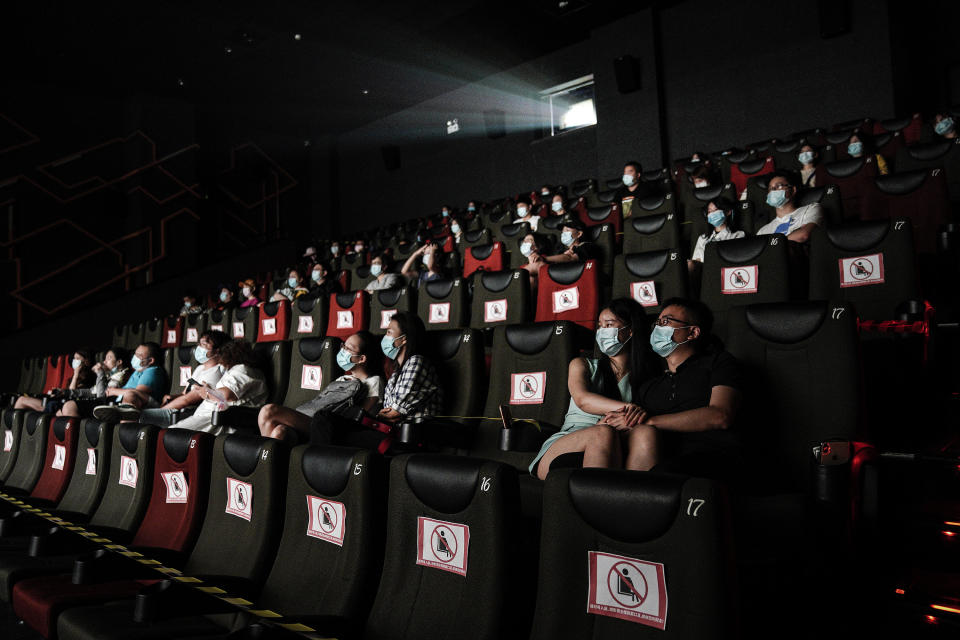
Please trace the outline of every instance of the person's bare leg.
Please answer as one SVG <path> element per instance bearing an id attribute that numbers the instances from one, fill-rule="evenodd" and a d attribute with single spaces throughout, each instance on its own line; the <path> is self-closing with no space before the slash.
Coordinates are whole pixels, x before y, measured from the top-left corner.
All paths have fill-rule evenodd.
<path id="1" fill-rule="evenodd" d="M 64 403 L 63 407 L 58 412 L 57 416 L 72 417 L 80 417 L 78 405 L 75 401 L 70 400 Z"/>
<path id="2" fill-rule="evenodd" d="M 28 409 L 36 411 L 42 411 L 43 408 L 41 399 L 26 396 L 22 396 L 16 400 L 14 407 L 16 409 Z"/>
<path id="3" fill-rule="evenodd" d="M 607 468 L 612 467 L 619 467 L 620 453 L 619 440 L 614 429 L 606 425 L 599 424 L 594 426 L 579 430 L 568 434 L 555 441 L 540 459 L 537 469 L 537 475 L 542 481 L 546 478 L 550 465 L 555 458 L 566 453 L 584 452 L 583 466 Z"/>
<path id="4" fill-rule="evenodd" d="M 123 390 L 121 403 L 129 404 L 141 410 L 145 404 L 144 398 L 135 390 L 131 389 Z"/>
<path id="5" fill-rule="evenodd" d="M 636 425 L 627 436 L 627 454 L 625 466 L 627 469 L 634 470 L 649 471 L 657 462 L 657 429 L 647 425 Z"/>
<path id="6" fill-rule="evenodd" d="M 287 436 L 288 429 L 294 430 L 299 434 L 305 436 L 309 432 L 310 418 L 304 414 L 278 404 L 268 404 L 262 408 L 258 416 L 258 425 L 262 436 L 283 439 Z"/>

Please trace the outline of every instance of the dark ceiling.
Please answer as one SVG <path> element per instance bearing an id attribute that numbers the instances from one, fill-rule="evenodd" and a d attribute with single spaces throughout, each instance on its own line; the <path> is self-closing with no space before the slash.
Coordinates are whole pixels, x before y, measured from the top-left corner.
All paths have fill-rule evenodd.
<path id="1" fill-rule="evenodd" d="M 606 0 L 496 1 L 463 0 L 374 3 L 329 2 L 322 0 L 287 0 L 271 3 L 246 0 L 168 0 L 160 2 L 110 1 L 87 3 L 30 0 L 3 8 L 10 33 L 1 40 L 6 60 L 17 60 L 5 83 L 19 92 L 38 85 L 61 87 L 93 95 L 114 96 L 141 94 L 180 98 L 213 110 L 240 115 L 267 125 L 272 121 L 320 134 L 347 130 L 586 38 L 590 29 L 651 3 L 618 3 Z"/>

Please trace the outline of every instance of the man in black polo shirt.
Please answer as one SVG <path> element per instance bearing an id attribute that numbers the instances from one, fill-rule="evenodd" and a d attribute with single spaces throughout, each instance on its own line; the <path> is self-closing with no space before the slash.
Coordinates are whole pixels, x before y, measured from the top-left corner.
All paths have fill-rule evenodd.
<path id="1" fill-rule="evenodd" d="M 634 210 L 634 201 L 642 199 L 656 192 L 652 186 L 642 181 L 642 168 L 639 162 L 631 160 L 625 164 L 622 180 L 624 184 L 617 188 L 615 198 L 621 205 L 621 211 L 624 219 L 629 218 Z"/>
<path id="2" fill-rule="evenodd" d="M 642 462 L 639 467 L 628 458 L 628 468 L 652 468 L 680 472 L 706 477 L 730 478 L 739 466 L 739 446 L 733 426 L 741 398 L 742 377 L 739 364 L 733 356 L 709 343 L 713 316 L 702 303 L 673 297 L 665 302 L 650 338 L 652 348 L 663 360 L 666 367 L 664 373 L 643 383 L 635 401 L 647 414 L 643 424 L 654 429 L 637 428 L 630 436 L 629 457 Z"/>

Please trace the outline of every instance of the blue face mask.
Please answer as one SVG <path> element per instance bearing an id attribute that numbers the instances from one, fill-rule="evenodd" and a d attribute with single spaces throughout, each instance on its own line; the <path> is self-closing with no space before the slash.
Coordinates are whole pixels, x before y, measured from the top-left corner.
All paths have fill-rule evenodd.
<path id="1" fill-rule="evenodd" d="M 804 165 L 812 163 L 814 158 L 814 153 L 811 151 L 801 152 L 798 156 L 798 160 Z"/>
<path id="2" fill-rule="evenodd" d="M 725 219 L 725 215 L 723 211 L 719 210 L 715 210 L 707 214 L 707 221 L 715 228 L 719 227 L 724 224 Z"/>
<path id="3" fill-rule="evenodd" d="M 470 212 L 472 212 L 476 210 L 476 207 L 472 205 L 469 205 L 466 209 Z"/>
<path id="4" fill-rule="evenodd" d="M 370 265 L 370 274 L 374 276 L 379 276 L 382 271 L 382 266 L 377 263 Z"/>
<path id="5" fill-rule="evenodd" d="M 198 363 L 203 364 L 209 360 L 209 351 L 201 346 L 197 345 L 194 352 L 194 357 Z"/>
<path id="6" fill-rule="evenodd" d="M 192 304 L 190 301 L 185 301 L 184 304 L 184 308 L 188 309 L 191 308 Z"/>
<path id="7" fill-rule="evenodd" d="M 655 353 L 664 358 L 670 355 L 676 348 L 685 343 L 677 343 L 672 340 L 675 328 L 670 326 L 660 326 L 658 325 L 653 328 L 650 339 L 650 343 L 652 348 Z"/>
<path id="8" fill-rule="evenodd" d="M 635 181 L 635 179 L 632 175 L 626 174 L 625 173 L 622 177 L 623 184 L 627 186 L 631 186 Z"/>
<path id="9" fill-rule="evenodd" d="M 450 225 L 450 229 L 452 233 L 456 234 L 460 232 L 460 227 L 457 223 L 453 223 Z"/>
<path id="10" fill-rule="evenodd" d="M 313 270 L 311 273 L 311 279 L 315 282 L 319 282 L 322 278 L 322 272 L 319 270 Z"/>
<path id="11" fill-rule="evenodd" d="M 143 363 L 138 356 L 134 354 L 131 359 L 131 365 L 135 370 L 139 370 L 142 367 Z"/>
<path id="12" fill-rule="evenodd" d="M 395 342 L 401 338 L 395 338 L 385 335 L 381 341 L 381 349 L 384 355 L 389 359 L 394 360 L 400 351 L 400 347 L 395 345 Z"/>
<path id="13" fill-rule="evenodd" d="M 568 247 L 572 245 L 574 241 L 573 233 L 569 231 L 562 231 L 560 239 L 563 245 Z"/>
<path id="14" fill-rule="evenodd" d="M 82 363 L 80 359 L 74 358 L 71 362 L 71 368 L 75 370 L 79 369 L 82 365 Z"/>
<path id="15" fill-rule="evenodd" d="M 767 193 L 766 202 L 769 206 L 776 208 L 782 207 L 787 201 L 787 197 L 785 191 L 781 190 L 774 190 Z"/>
<path id="16" fill-rule="evenodd" d="M 343 348 L 338 351 L 336 358 L 338 366 L 345 371 L 351 370 L 356 364 L 351 361 L 352 354 Z"/>
<path id="17" fill-rule="evenodd" d="M 330 251 L 332 255 L 336 256 L 339 252 L 339 247 L 335 245 L 330 247 Z"/>
<path id="18" fill-rule="evenodd" d="M 227 302 L 229 298 L 229 293 L 225 292 L 221 292 L 219 296 L 219 299 L 223 302 Z"/>
<path id="19" fill-rule="evenodd" d="M 287 283 L 288 281 L 288 286 L 291 288 L 296 288 L 298 284 L 298 282 L 297 278 L 291 277 L 289 277 Z"/>
<path id="20" fill-rule="evenodd" d="M 563 210 L 563 203 L 561 202 L 553 202 L 551 205 L 552 210 L 556 212 L 559 212 Z"/>
<path id="21" fill-rule="evenodd" d="M 850 142 L 847 149 L 849 155 L 854 156 L 859 156 L 863 151 L 863 142 Z"/>
<path id="22" fill-rule="evenodd" d="M 442 212 L 442 217 L 447 217 L 449 216 L 449 212 L 445 210 L 443 211 Z"/>
<path id="23" fill-rule="evenodd" d="M 619 342 L 619 332 L 620 328 L 615 327 L 597 328 L 595 339 L 602 353 L 611 357 L 617 355 L 622 349 L 625 343 Z M 628 336 L 627 340 L 631 339 Z"/>
<path id="24" fill-rule="evenodd" d="M 934 127 L 935 131 L 938 135 L 944 135 L 948 133 L 954 129 L 954 120 L 948 117 L 943 119 L 936 123 Z"/>

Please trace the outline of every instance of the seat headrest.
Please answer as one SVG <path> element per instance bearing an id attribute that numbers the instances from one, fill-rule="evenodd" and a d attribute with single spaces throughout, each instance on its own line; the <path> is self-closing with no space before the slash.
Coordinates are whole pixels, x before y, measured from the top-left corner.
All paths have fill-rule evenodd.
<path id="1" fill-rule="evenodd" d="M 315 337 L 307 337 L 298 340 L 298 351 L 303 358 L 308 361 L 313 362 L 319 359 L 324 347 L 325 338 Z"/>
<path id="2" fill-rule="evenodd" d="M 308 485 L 323 496 L 335 496 L 343 492 L 346 487 L 353 472 L 353 463 L 357 450 L 352 448 L 328 446 L 313 446 L 305 449 L 301 462 L 301 470 Z"/>
<path id="3" fill-rule="evenodd" d="M 231 435 L 225 439 L 223 446 L 224 459 L 230 468 L 239 475 L 248 476 L 254 472 L 259 460 L 264 438 L 257 436 Z"/>
<path id="4" fill-rule="evenodd" d="M 556 230 L 561 229 L 563 225 L 564 217 L 562 216 L 549 216 L 551 217 L 543 218 L 539 223 L 539 227 L 544 227 L 548 229 Z"/>
<path id="5" fill-rule="evenodd" d="M 486 229 L 478 229 L 480 230 L 466 231 L 465 230 L 464 235 L 465 239 L 469 242 L 475 242 L 481 238 L 486 231 Z"/>
<path id="6" fill-rule="evenodd" d="M 615 199 L 617 191 L 613 189 L 612 190 L 602 191 L 597 194 L 597 199 L 602 202 L 610 203 Z"/>
<path id="7" fill-rule="evenodd" d="M 662 206 L 667 196 L 663 194 L 650 195 L 639 200 L 639 204 L 642 209 L 650 211 Z"/>
<path id="8" fill-rule="evenodd" d="M 769 173 L 751 177 L 750 181 L 762 190 L 766 191 L 768 187 L 769 177 Z"/>
<path id="9" fill-rule="evenodd" d="M 349 308 L 353 305 L 355 300 L 355 296 L 353 292 L 348 292 L 344 293 L 339 293 L 335 294 L 337 304 L 342 308 Z"/>
<path id="10" fill-rule="evenodd" d="M 223 320 L 224 312 L 225 311 L 221 310 L 214 309 L 210 311 L 210 315 L 211 319 L 215 322 L 220 322 Z"/>
<path id="11" fill-rule="evenodd" d="M 257 307 L 252 306 L 246 307 L 238 308 L 234 310 L 235 319 L 239 321 L 244 321 L 251 311 Z"/>
<path id="12" fill-rule="evenodd" d="M 823 301 L 796 301 L 783 303 L 767 303 L 748 305 L 745 311 L 746 322 L 754 333 L 768 341 L 784 344 L 791 344 L 805 340 L 817 332 L 826 316 L 827 308 Z"/>
<path id="13" fill-rule="evenodd" d="M 141 425 L 134 423 L 121 423 L 117 425 L 118 440 L 121 446 L 127 453 L 136 453 L 138 446 L 138 442 L 141 429 Z"/>
<path id="14" fill-rule="evenodd" d="M 763 169 L 766 162 L 766 158 L 755 158 L 739 163 L 738 167 L 741 172 L 745 174 L 753 174 Z"/>
<path id="15" fill-rule="evenodd" d="M 749 158 L 756 154 L 750 150 L 731 150 L 731 152 L 725 156 L 729 162 L 733 164 L 739 164 L 745 161 Z"/>
<path id="16" fill-rule="evenodd" d="M 375 292 L 380 303 L 386 306 L 392 306 L 397 304 L 400 298 L 407 290 L 403 287 L 397 287 L 389 289 L 383 290 Z"/>
<path id="17" fill-rule="evenodd" d="M 836 132 L 829 132 L 824 135 L 825 140 L 830 144 L 837 145 L 845 142 L 852 136 L 853 130 L 848 129 Z"/>
<path id="18" fill-rule="evenodd" d="M 720 183 L 693 189 L 692 194 L 698 201 L 706 203 L 707 202 L 721 196 L 727 187 L 727 185 Z"/>
<path id="19" fill-rule="evenodd" d="M 768 236 L 754 236 L 714 243 L 719 257 L 725 262 L 738 264 L 757 259 L 769 242 Z"/>
<path id="20" fill-rule="evenodd" d="M 556 324 L 551 322 L 538 323 L 519 325 L 509 325 L 504 328 L 506 342 L 512 350 L 525 355 L 532 355 L 540 353 L 549 345 L 551 338 L 555 331 Z"/>
<path id="21" fill-rule="evenodd" d="M 807 189 L 798 194 L 797 205 L 798 207 L 810 204 L 822 202 L 826 192 L 826 187 L 821 186 Z"/>
<path id="22" fill-rule="evenodd" d="M 866 221 L 825 228 L 824 231 L 832 244 L 838 248 L 847 251 L 862 251 L 876 246 L 882 242 L 889 230 L 890 223 L 886 221 Z"/>
<path id="23" fill-rule="evenodd" d="M 87 441 L 92 447 L 96 447 L 98 445 L 102 428 L 102 423 L 92 418 L 84 420 L 84 434 Z"/>
<path id="24" fill-rule="evenodd" d="M 468 507 L 474 496 L 481 468 L 485 461 L 458 456 L 443 456 L 435 454 L 415 454 L 408 459 L 405 470 L 406 480 L 411 490 L 420 501 L 432 509 L 449 514 L 461 512 Z"/>
<path id="25" fill-rule="evenodd" d="M 611 205 L 600 207 L 591 207 L 587 209 L 587 214 L 590 219 L 596 221 L 600 221 L 606 219 L 610 214 L 613 206 Z"/>
<path id="26" fill-rule="evenodd" d="M 515 271 L 510 270 L 502 271 L 485 271 L 480 273 L 480 281 L 483 288 L 489 291 L 498 292 L 505 290 L 510 284 L 513 279 Z"/>
<path id="27" fill-rule="evenodd" d="M 883 147 L 889 143 L 894 137 L 894 133 L 887 132 L 875 136 L 873 141 L 875 148 L 879 149 Z"/>
<path id="28" fill-rule="evenodd" d="M 358 277 L 362 278 L 366 278 L 370 276 L 370 265 L 364 265 L 360 265 L 356 267 L 354 271 Z"/>
<path id="29" fill-rule="evenodd" d="M 586 523 L 606 536 L 622 542 L 638 543 L 658 538 L 670 529 L 680 510 L 682 492 L 685 476 L 664 473 L 611 470 L 586 468 L 575 470 L 569 474 L 568 488 L 571 501 L 576 510 Z"/>
<path id="30" fill-rule="evenodd" d="M 663 271 L 669 259 L 670 250 L 662 250 L 631 254 L 624 255 L 624 264 L 626 268 L 632 275 L 642 277 L 650 277 Z"/>
<path id="31" fill-rule="evenodd" d="M 843 178 L 852 176 L 861 170 L 865 163 L 866 157 L 856 158 L 823 164 L 825 170 L 830 176 Z"/>
<path id="32" fill-rule="evenodd" d="M 655 215 L 648 215 L 631 218 L 631 225 L 636 232 L 644 234 L 652 234 L 661 230 L 665 225 L 667 221 L 667 214 L 657 214 Z"/>
<path id="33" fill-rule="evenodd" d="M 915 144 L 908 147 L 907 152 L 912 158 L 922 161 L 930 161 L 939 159 L 947 154 L 955 144 L 955 140 L 943 140 L 920 144 Z"/>
<path id="34" fill-rule="evenodd" d="M 490 257 L 495 247 L 494 243 L 490 243 L 492 244 L 480 245 L 469 248 L 468 250 L 473 257 L 478 260 L 485 260 Z"/>
<path id="35" fill-rule="evenodd" d="M 550 264 L 547 268 L 547 272 L 550 279 L 559 284 L 572 284 L 580 278 L 584 271 L 586 263 L 580 262 L 568 262 L 564 263 L 558 263 Z"/>
<path id="36" fill-rule="evenodd" d="M 64 441 L 66 434 L 66 426 L 72 423 L 74 419 L 67 417 L 57 417 L 53 419 L 52 429 L 56 440 Z"/>
<path id="37" fill-rule="evenodd" d="M 505 236 L 510 237 L 519 236 L 521 237 L 530 233 L 530 227 L 528 222 L 517 222 L 501 226 L 501 233 Z"/>
<path id="38" fill-rule="evenodd" d="M 658 169 L 650 170 L 642 172 L 641 176 L 644 181 L 650 182 L 670 177 L 669 176 L 669 170 L 665 167 Z"/>
<path id="39" fill-rule="evenodd" d="M 28 411 L 24 417 L 24 430 L 30 435 L 34 435 L 44 415 L 38 412 Z"/>
<path id="40" fill-rule="evenodd" d="M 457 280 L 443 278 L 429 281 L 424 284 L 428 296 L 436 299 L 443 298 L 451 294 L 452 291 Z"/>
<path id="41" fill-rule="evenodd" d="M 189 453 L 191 440 L 196 434 L 193 430 L 187 429 L 178 429 L 172 428 L 165 430 L 162 440 L 162 445 L 168 457 L 178 463 L 182 463 L 186 460 Z"/>
<path id="42" fill-rule="evenodd" d="M 907 127 L 913 120 L 912 116 L 906 116 L 899 118 L 893 118 L 880 121 L 880 124 L 885 131 L 899 131 Z"/>
<path id="43" fill-rule="evenodd" d="M 787 153 L 797 151 L 805 143 L 804 139 L 794 140 L 795 141 L 779 142 L 773 146 L 775 150 L 780 153 Z"/>
<path id="44" fill-rule="evenodd" d="M 180 364 L 185 364 L 189 363 L 193 355 L 195 350 L 195 346 L 191 345 L 187 346 L 181 346 L 176 348 L 176 357 Z"/>
<path id="45" fill-rule="evenodd" d="M 447 329 L 449 330 L 430 331 L 430 340 L 433 346 L 432 349 L 435 355 L 438 360 L 447 360 L 453 358 L 458 351 L 463 337 L 463 330 L 459 329 Z"/>
<path id="46" fill-rule="evenodd" d="M 922 186 L 926 179 L 927 175 L 927 170 L 921 169 L 919 170 L 909 171 L 880 176 L 875 177 L 875 182 L 878 189 L 884 193 L 895 195 L 903 195 L 911 193 Z"/>
<path id="47" fill-rule="evenodd" d="M 314 309 L 319 299 L 318 297 L 306 295 L 298 297 L 295 303 L 300 312 L 310 314 Z"/>

